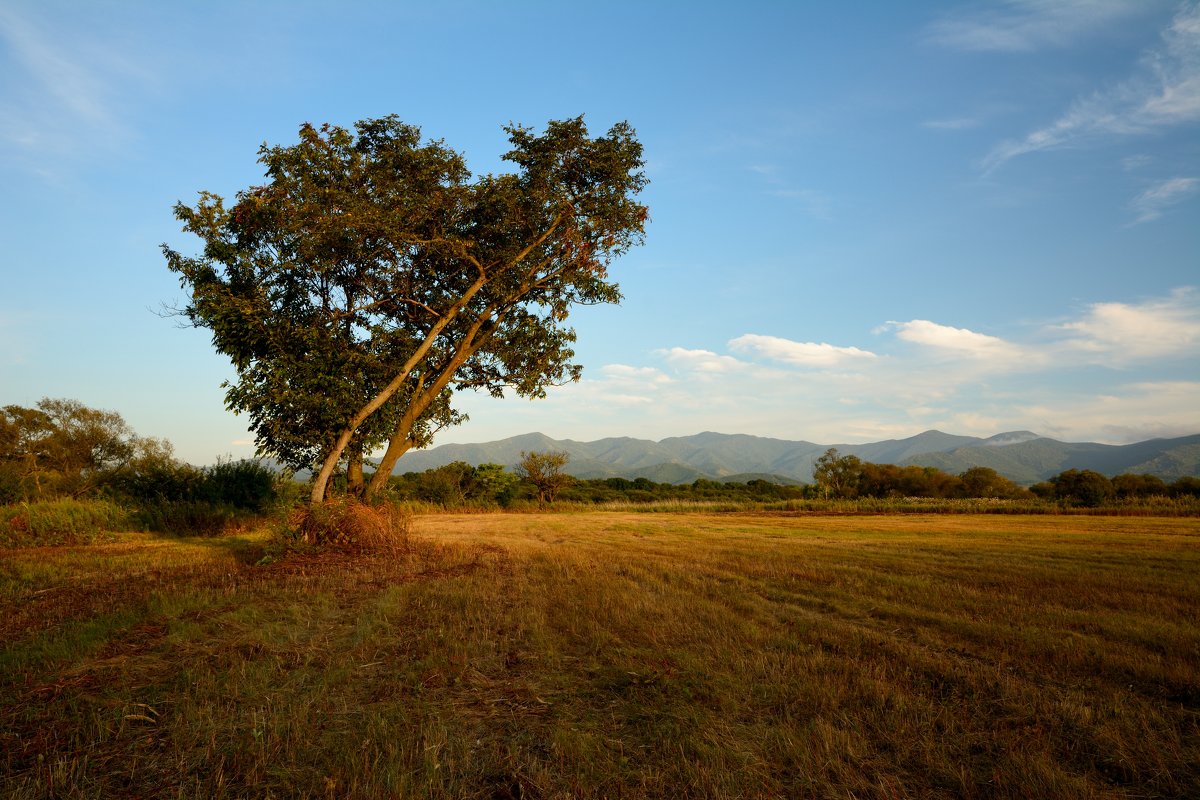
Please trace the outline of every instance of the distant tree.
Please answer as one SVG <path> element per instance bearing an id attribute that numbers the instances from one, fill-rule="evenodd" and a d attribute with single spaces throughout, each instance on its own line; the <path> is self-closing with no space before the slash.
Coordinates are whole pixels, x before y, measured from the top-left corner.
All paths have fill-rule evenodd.
<path id="1" fill-rule="evenodd" d="M 7 491 L 30 497 L 61 495 L 82 496 L 94 491 L 135 459 L 151 457 L 164 452 L 169 456 L 170 445 L 164 441 L 137 436 L 118 412 L 90 408 L 75 400 L 44 398 L 32 409 L 14 405 L 6 406 L 0 416 L 0 463 L 5 465 Z"/>
<path id="2" fill-rule="evenodd" d="M 861 460 L 852 455 L 840 456 L 836 448 L 830 448 L 815 462 L 814 479 L 821 496 L 843 499 L 857 497 L 862 465 Z"/>
<path id="3" fill-rule="evenodd" d="M 1114 493 L 1111 481 L 1100 473 L 1090 470 L 1069 469 L 1050 479 L 1055 488 L 1055 495 L 1058 499 L 1074 505 L 1089 507 L 1099 506 Z"/>
<path id="4" fill-rule="evenodd" d="M 1167 486 L 1162 479 L 1154 475 L 1125 473 L 1114 477 L 1111 481 L 1113 490 L 1116 496 L 1121 499 L 1140 498 L 1155 496 L 1165 496 L 1169 493 Z"/>
<path id="5" fill-rule="evenodd" d="M 230 358 L 238 374 L 225 396 L 228 408 L 248 414 L 260 449 L 295 468 L 317 464 L 311 500 L 321 502 L 336 468 L 345 460 L 349 486 L 362 482 L 362 456 L 386 442 L 388 447 L 365 493 L 381 490 L 404 451 L 427 443 L 433 431 L 463 419 L 450 405 L 451 389 L 477 388 L 499 397 L 508 388 L 523 396 L 542 397 L 547 386 L 578 379 L 581 367 L 572 363 L 575 332 L 564 324 L 575 305 L 617 302 L 621 294 L 606 272 L 611 261 L 641 241 L 649 214 L 633 197 L 645 186 L 641 146 L 628 123 L 616 124 L 604 136 L 590 137 L 582 118 L 550 122 L 542 135 L 517 125 L 506 127 L 512 149 L 503 157 L 517 167 L 513 173 L 472 177 L 462 156 L 439 141 L 422 142 L 420 130 L 392 116 L 358 122 L 354 132 L 335 126 L 301 126 L 298 144 L 260 149 L 268 182 L 240 193 L 230 209 L 218 195 L 202 192 L 196 207 L 176 204 L 176 217 L 205 244 L 201 256 L 189 257 L 163 246 L 168 265 L 191 295 L 182 313 L 192 325 L 211 329 L 215 348 Z"/>
<path id="6" fill-rule="evenodd" d="M 1200 497 L 1200 478 L 1193 476 L 1185 476 L 1177 479 L 1170 484 L 1168 488 L 1171 497 Z"/>
<path id="7" fill-rule="evenodd" d="M 564 452 L 522 452 L 516 467 L 516 475 L 534 485 L 536 489 L 539 503 L 552 503 L 563 488 L 573 479 L 562 470 L 569 461 L 569 455 Z"/>
<path id="8" fill-rule="evenodd" d="M 476 480 L 480 489 L 479 497 L 489 502 L 497 503 L 502 506 L 508 506 L 514 498 L 519 480 L 518 476 L 506 470 L 503 465 L 492 463 L 484 463 L 476 467 Z"/>
<path id="9" fill-rule="evenodd" d="M 990 467 L 974 466 L 959 475 L 964 496 L 974 498 L 1013 498 L 1022 495 L 1022 488 Z"/>

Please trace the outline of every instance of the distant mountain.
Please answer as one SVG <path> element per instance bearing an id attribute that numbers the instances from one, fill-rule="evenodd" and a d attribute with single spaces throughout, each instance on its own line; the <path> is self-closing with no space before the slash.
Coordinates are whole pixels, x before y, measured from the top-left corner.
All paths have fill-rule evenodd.
<path id="1" fill-rule="evenodd" d="M 562 451 L 570 455 L 567 471 L 579 478 L 644 477 L 659 482 L 682 484 L 701 478 L 720 480 L 780 479 L 811 482 L 814 462 L 830 447 L 870 462 L 932 466 L 957 474 L 973 466 L 990 466 L 1010 479 L 1026 484 L 1045 479 L 1071 468 L 1090 469 L 1109 475 L 1130 472 L 1155 474 L 1168 480 L 1187 475 L 1200 475 L 1200 434 L 1174 439 L 1161 439 L 1119 446 L 1090 443 L 1064 443 L 1026 431 L 1006 432 L 987 438 L 954 435 L 932 430 L 908 438 L 871 443 L 825 445 L 809 442 L 707 432 L 685 437 L 672 437 L 657 442 L 624 437 L 592 441 L 556 440 L 537 432 L 483 444 L 452 444 L 406 454 L 397 465 L 397 472 L 422 471 L 458 461 L 515 465 L 523 451 Z"/>
<path id="2" fill-rule="evenodd" d="M 946 452 L 921 454 L 907 459 L 902 463 L 936 467 L 956 474 L 974 466 L 987 466 L 1017 482 L 1031 483 L 1046 479 L 1068 469 L 1089 469 L 1110 476 L 1123 473 L 1153 474 L 1168 480 L 1190 475 L 1200 475 L 1200 434 L 1173 439 L 1159 439 L 1119 446 L 1090 443 L 1066 443 L 1047 438 L 1036 438 L 999 447 L 988 445 L 967 446 Z"/>

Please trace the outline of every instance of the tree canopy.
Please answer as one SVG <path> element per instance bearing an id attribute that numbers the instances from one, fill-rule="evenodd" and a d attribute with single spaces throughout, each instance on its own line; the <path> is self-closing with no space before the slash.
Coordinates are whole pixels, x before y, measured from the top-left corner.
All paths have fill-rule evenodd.
<path id="1" fill-rule="evenodd" d="M 0 503 L 60 496 L 82 496 L 94 490 L 104 478 L 113 475 L 134 460 L 170 458 L 171 445 L 163 440 L 137 436 L 118 412 L 90 408 L 72 399 L 42 398 L 33 409 L 10 404 L 0 409 Z"/>
<path id="2" fill-rule="evenodd" d="M 420 130 L 392 116 L 358 122 L 353 132 L 340 127 L 301 125 L 297 145 L 261 147 L 258 160 L 266 167 L 266 183 L 241 191 L 230 208 L 219 195 L 203 191 L 196 206 L 175 205 L 176 217 L 205 243 L 202 254 L 193 258 L 163 245 L 165 257 L 191 299 L 180 311 L 191 324 L 211 330 L 215 348 L 230 358 L 238 374 L 225 393 L 228 408 L 248 414 L 260 450 L 297 469 L 319 464 L 312 500 L 321 501 L 334 468 L 345 458 L 353 487 L 365 453 L 388 443 L 367 493 L 381 489 L 400 454 L 427 443 L 436 430 L 464 419 L 452 406 L 451 390 L 473 388 L 501 396 L 506 389 L 539 398 L 549 385 L 578 379 L 581 367 L 572 362 L 575 332 L 565 324 L 572 305 L 619 302 L 619 287 L 607 274 L 611 261 L 642 241 L 649 211 L 634 199 L 645 185 L 641 146 L 627 122 L 614 125 L 605 136 L 590 137 L 582 117 L 549 123 L 542 134 L 521 126 L 507 126 L 513 172 L 472 177 L 463 157 L 440 141 L 422 141 Z"/>

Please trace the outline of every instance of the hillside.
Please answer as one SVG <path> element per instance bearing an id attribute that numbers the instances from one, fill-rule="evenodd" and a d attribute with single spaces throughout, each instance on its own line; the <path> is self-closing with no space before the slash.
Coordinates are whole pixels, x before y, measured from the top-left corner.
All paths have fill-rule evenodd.
<path id="1" fill-rule="evenodd" d="M 793 481 L 811 481 L 814 461 L 830 447 L 870 462 L 932 466 L 957 474 L 973 466 L 987 466 L 1020 483 L 1033 483 L 1072 468 L 1094 470 L 1111 476 L 1125 472 L 1156 474 L 1168 481 L 1186 475 L 1200 475 L 1200 434 L 1172 439 L 1158 439 L 1126 445 L 1060 442 L 1025 431 L 1006 432 L 987 438 L 954 435 L 932 430 L 908 438 L 861 444 L 820 444 L 745 435 L 708 432 L 658 441 L 619 437 L 591 441 L 556 440 L 537 432 L 481 444 L 450 444 L 407 454 L 398 463 L 397 472 L 422 471 L 454 462 L 516 464 L 523 451 L 561 451 L 571 455 L 567 471 L 579 478 L 645 477 L 658 482 L 682 484 L 701 478 L 728 480 L 737 476 L 775 476 Z"/>

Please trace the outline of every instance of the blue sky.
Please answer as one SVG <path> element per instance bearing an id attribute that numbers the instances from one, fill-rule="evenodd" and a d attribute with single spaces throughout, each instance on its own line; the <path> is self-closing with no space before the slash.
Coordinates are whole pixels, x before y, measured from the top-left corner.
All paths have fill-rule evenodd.
<path id="1" fill-rule="evenodd" d="M 483 441 L 531 431 L 580 440 L 626 435 L 657 439 L 709 430 L 838 444 L 907 436 L 932 428 L 976 436 L 1023 428 L 1065 440 L 1119 442 L 1200 432 L 1200 9 L 1196 2 L 1145 0 L 1015 0 L 991 2 L 721 3 L 689 2 L 161 3 L 4 0 L 0 16 L 0 402 L 30 405 L 46 395 L 119 411 L 142 434 L 169 438 L 182 458 L 200 463 L 254 452 L 243 420 L 224 411 L 221 382 L 234 374 L 201 331 L 180 328 L 154 311 L 182 298 L 158 248 L 198 249 L 173 220 L 171 206 L 204 188 L 228 196 L 261 180 L 258 145 L 291 143 L 302 121 L 341 123 L 394 113 L 464 153 L 477 173 L 503 169 L 504 123 L 534 125 L 585 113 L 594 132 L 628 119 L 645 145 L 652 221 L 645 245 L 615 265 L 626 301 L 574 315 L 584 379 L 539 401 L 460 396 L 472 420 L 436 441 Z"/>

